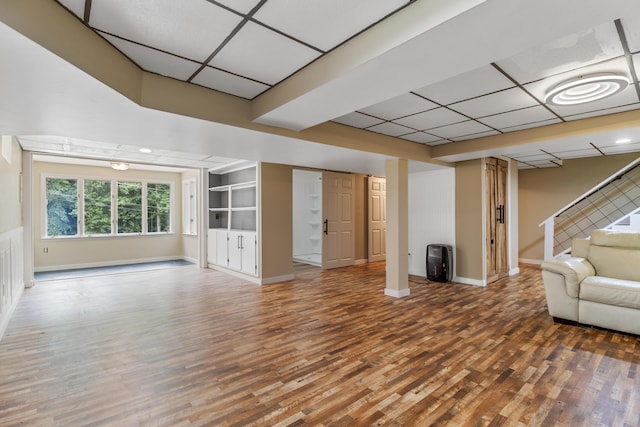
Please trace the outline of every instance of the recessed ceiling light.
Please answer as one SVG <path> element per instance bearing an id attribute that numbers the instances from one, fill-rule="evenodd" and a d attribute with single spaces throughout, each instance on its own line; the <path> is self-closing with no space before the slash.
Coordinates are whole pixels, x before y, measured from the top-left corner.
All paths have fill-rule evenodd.
<path id="1" fill-rule="evenodd" d="M 115 170 L 124 171 L 129 169 L 129 164 L 125 162 L 111 162 L 111 168 L 113 168 Z"/>
<path id="2" fill-rule="evenodd" d="M 623 144 L 630 143 L 631 141 L 631 139 L 629 138 L 623 138 L 615 141 L 617 145 L 618 144 Z"/>
<path id="3" fill-rule="evenodd" d="M 544 101 L 547 104 L 558 106 L 563 106 L 580 104 L 599 100 L 617 94 L 626 88 L 629 84 L 629 79 L 624 76 L 612 74 L 601 74 L 582 77 L 578 79 L 564 82 L 555 87 L 546 94 Z"/>
<path id="4" fill-rule="evenodd" d="M 140 147 L 139 152 L 144 153 L 151 153 L 152 151 L 151 149 L 147 148 L 141 148 Z"/>

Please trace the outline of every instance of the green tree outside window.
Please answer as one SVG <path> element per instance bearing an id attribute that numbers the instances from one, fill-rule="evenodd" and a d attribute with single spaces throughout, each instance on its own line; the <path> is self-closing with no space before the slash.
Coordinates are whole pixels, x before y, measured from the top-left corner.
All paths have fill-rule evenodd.
<path id="1" fill-rule="evenodd" d="M 85 234 L 92 235 L 111 234 L 111 227 L 112 223 L 111 212 L 111 182 L 98 180 L 84 180 L 84 204 Z"/>
<path id="2" fill-rule="evenodd" d="M 118 191 L 117 195 L 118 199 L 118 234 L 135 233 L 142 233 L 142 183 L 138 182 L 118 182 Z"/>
<path id="3" fill-rule="evenodd" d="M 77 180 L 72 179 L 46 178 L 47 198 L 47 205 L 46 209 L 47 217 L 47 236 L 74 236 L 78 234 L 78 208 L 77 185 Z"/>
<path id="4" fill-rule="evenodd" d="M 170 232 L 170 184 L 157 184 L 149 183 L 147 186 L 147 230 L 149 233 L 156 232 Z"/>

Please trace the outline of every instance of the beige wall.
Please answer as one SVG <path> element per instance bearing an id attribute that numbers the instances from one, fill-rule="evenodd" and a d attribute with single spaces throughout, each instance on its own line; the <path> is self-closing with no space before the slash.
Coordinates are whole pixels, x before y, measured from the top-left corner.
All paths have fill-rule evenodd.
<path id="1" fill-rule="evenodd" d="M 483 242 L 483 213 L 482 202 L 483 188 L 482 183 L 483 177 L 482 160 L 471 160 L 456 164 L 455 183 L 455 225 L 456 241 L 455 245 L 456 277 L 482 281 L 484 277 Z"/>
<path id="2" fill-rule="evenodd" d="M 2 197 L 0 212 L 0 234 L 6 232 L 13 230 L 22 226 L 21 211 L 21 207 L 20 182 L 22 170 L 22 150 L 14 137 L 8 136 L 3 136 L 0 145 L 0 193 Z"/>
<path id="3" fill-rule="evenodd" d="M 637 158 L 638 153 L 625 154 L 568 160 L 564 160 L 563 167 L 520 170 L 519 175 L 519 259 L 524 260 L 542 260 L 544 251 L 544 228 L 537 226 L 548 217 L 623 167 Z"/>
<path id="4" fill-rule="evenodd" d="M 59 268 L 68 268 L 114 264 L 151 260 L 182 258 L 181 215 L 181 176 L 177 173 L 171 173 L 131 170 L 118 172 L 106 167 L 95 167 L 39 162 L 33 162 L 33 185 L 34 265 L 37 272 Z M 175 233 L 159 235 L 80 238 L 43 238 L 43 196 L 42 192 L 43 176 L 48 174 L 69 177 L 90 177 L 104 179 L 156 180 L 173 183 L 174 201 L 174 227 Z M 48 252 L 43 252 L 46 247 Z"/>
<path id="5" fill-rule="evenodd" d="M 292 166 L 267 163 L 261 163 L 260 167 L 261 207 L 260 230 L 261 259 L 260 266 L 262 279 L 266 280 L 293 274 L 293 207 Z"/>

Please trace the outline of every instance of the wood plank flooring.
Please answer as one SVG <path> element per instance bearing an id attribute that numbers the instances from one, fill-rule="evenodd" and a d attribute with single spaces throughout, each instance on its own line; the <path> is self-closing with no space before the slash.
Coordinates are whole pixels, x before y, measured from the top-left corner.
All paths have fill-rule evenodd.
<path id="1" fill-rule="evenodd" d="M 527 267 L 515 278 L 499 280 L 485 288 L 457 284 L 427 283 L 422 279 L 411 282 L 411 296 L 401 299 L 384 296 L 385 264 L 377 263 L 340 269 L 300 273 L 295 281 L 261 287 L 215 271 L 186 267 L 157 271 L 44 282 L 26 291 L 0 344 L 0 425 L 42 426 L 287 426 L 310 425 L 338 426 L 517 425 L 572 426 L 599 425 L 632 426 L 640 424 L 640 340 L 635 336 L 553 323 L 547 313 L 539 269 Z"/>

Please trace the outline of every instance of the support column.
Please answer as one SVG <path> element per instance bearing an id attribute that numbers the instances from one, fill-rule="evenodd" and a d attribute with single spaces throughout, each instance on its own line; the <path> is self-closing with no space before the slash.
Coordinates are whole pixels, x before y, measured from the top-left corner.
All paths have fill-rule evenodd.
<path id="1" fill-rule="evenodd" d="M 385 294 L 398 298 L 410 295 L 408 283 L 408 161 L 404 159 L 391 159 L 386 161 L 386 186 L 387 232 L 386 283 Z"/>

